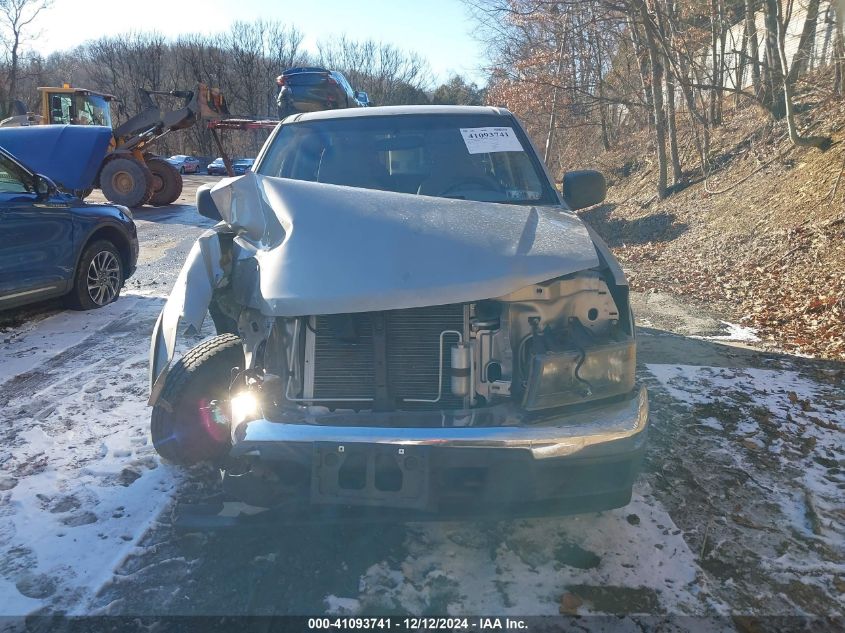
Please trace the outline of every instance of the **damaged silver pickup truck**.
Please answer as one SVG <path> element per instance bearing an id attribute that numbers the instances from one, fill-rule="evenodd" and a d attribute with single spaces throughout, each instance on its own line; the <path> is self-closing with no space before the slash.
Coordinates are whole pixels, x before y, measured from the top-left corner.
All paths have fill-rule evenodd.
<path id="1" fill-rule="evenodd" d="M 285 513 L 396 515 L 416 517 L 558 514 L 606 509 L 626 505 L 644 447 L 648 422 L 648 395 L 635 381 L 635 335 L 626 279 L 605 244 L 571 211 L 603 201 L 604 177 L 589 171 L 567 173 L 561 198 L 520 124 L 507 110 L 487 107 L 411 106 L 328 111 L 287 117 L 267 141 L 252 173 L 201 188 L 196 198 L 200 213 L 221 221 L 197 240 L 154 329 L 151 350 L 152 437 L 157 450 L 166 460 L 186 464 L 209 459 L 220 466 L 227 514 L 285 507 Z M 198 331 L 209 312 L 218 333 L 175 360 L 176 338 L 181 329 Z"/>

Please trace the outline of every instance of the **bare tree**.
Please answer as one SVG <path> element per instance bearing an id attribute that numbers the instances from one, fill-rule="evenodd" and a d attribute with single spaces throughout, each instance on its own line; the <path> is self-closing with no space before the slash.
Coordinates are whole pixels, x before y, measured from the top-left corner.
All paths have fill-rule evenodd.
<path id="1" fill-rule="evenodd" d="M 374 104 L 378 105 L 428 103 L 426 92 L 430 90 L 432 82 L 431 72 L 426 60 L 415 53 L 403 51 L 395 46 L 371 40 L 358 41 L 343 37 L 318 42 L 318 61 L 321 65 L 343 72 L 355 89 L 366 91 Z"/>
<path id="2" fill-rule="evenodd" d="M 10 66 L 7 84 L 7 93 L 11 99 L 17 98 L 17 85 L 20 61 L 21 46 L 25 39 L 25 32 L 34 22 L 40 13 L 52 5 L 52 0 L 0 0 L 0 21 L 4 30 L 10 34 L 10 40 L 6 41 Z"/>
<path id="3" fill-rule="evenodd" d="M 666 108 L 667 128 L 674 185 L 679 185 L 683 179 L 683 173 L 680 161 L 677 133 L 675 75 L 675 70 L 672 65 L 670 53 L 664 50 L 666 64 L 664 76 L 664 88 L 666 95 Z M 674 20 L 675 14 L 674 0 L 665 0 L 665 18 L 658 2 L 656 14 L 660 38 L 671 50 L 674 40 L 671 30 L 671 25 Z"/>
<path id="4" fill-rule="evenodd" d="M 711 123 L 715 125 L 719 123 L 719 115 L 718 106 L 721 101 L 722 91 L 721 72 L 721 63 L 718 46 L 720 35 L 722 20 L 721 10 L 723 5 L 719 0 L 710 0 L 711 20 L 710 30 L 711 32 L 711 47 L 710 51 L 711 63 L 711 72 L 710 76 L 711 82 L 709 109 Z"/>
<path id="5" fill-rule="evenodd" d="M 759 42 L 756 25 L 756 6 L 754 0 L 744 0 L 744 18 L 745 22 L 744 35 L 744 39 L 747 40 L 747 47 L 749 60 L 751 67 L 751 72 L 753 92 L 756 97 L 761 96 L 761 82 Z M 742 88 L 741 81 L 737 87 L 740 92 Z"/>
<path id="6" fill-rule="evenodd" d="M 814 147 L 825 150 L 832 144 L 832 139 L 827 136 L 802 136 L 798 130 L 796 125 L 793 101 L 794 97 L 794 82 L 789 79 L 791 75 L 786 52 L 786 22 L 781 5 L 777 0 L 766 0 L 766 15 L 767 23 L 772 22 L 775 28 L 776 44 L 779 63 L 779 73 L 782 83 L 783 106 L 790 140 L 795 145 L 805 147 Z"/>
<path id="7" fill-rule="evenodd" d="M 658 164 L 658 174 L 657 191 L 659 198 L 667 196 L 667 166 L 666 143 L 666 125 L 664 107 L 663 80 L 663 55 L 658 45 L 660 34 L 650 16 L 648 7 L 645 0 L 633 0 L 632 8 L 637 11 L 643 24 L 647 45 L 651 70 L 651 85 L 652 99 L 654 106 L 655 136 Z"/>
<path id="8" fill-rule="evenodd" d="M 837 26 L 834 38 L 834 46 L 833 50 L 834 64 L 834 93 L 841 98 L 843 95 L 843 85 L 845 85 L 845 37 L 843 37 L 845 29 L 845 0 L 839 0 L 835 12 Z"/>
<path id="9" fill-rule="evenodd" d="M 792 64 L 787 74 L 786 81 L 793 85 L 798 79 L 800 73 L 807 69 L 812 52 L 813 44 L 816 34 L 816 28 L 819 14 L 820 0 L 808 0 L 805 18 L 796 52 L 792 60 Z"/>

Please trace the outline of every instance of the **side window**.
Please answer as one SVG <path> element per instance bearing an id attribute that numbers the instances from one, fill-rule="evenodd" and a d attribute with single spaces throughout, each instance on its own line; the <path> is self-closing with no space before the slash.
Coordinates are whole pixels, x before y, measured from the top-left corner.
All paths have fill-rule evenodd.
<path id="1" fill-rule="evenodd" d="M 0 193 L 27 193 L 33 191 L 27 175 L 19 169 L 11 162 L 0 156 Z"/>
<path id="2" fill-rule="evenodd" d="M 70 124 L 72 116 L 72 97 L 68 94 L 50 94 L 51 119 L 54 124 Z"/>
<path id="3" fill-rule="evenodd" d="M 347 94 L 350 100 L 353 98 L 353 92 L 349 83 L 346 79 L 344 75 L 339 72 L 334 72 L 334 75 L 340 84 L 343 89 Z"/>
<path id="4" fill-rule="evenodd" d="M 78 125 L 91 125 L 95 124 L 95 116 L 99 117 L 99 115 L 95 113 L 94 107 L 88 100 L 83 97 L 77 97 L 77 101 L 76 106 L 77 106 L 76 117 L 74 123 Z"/>

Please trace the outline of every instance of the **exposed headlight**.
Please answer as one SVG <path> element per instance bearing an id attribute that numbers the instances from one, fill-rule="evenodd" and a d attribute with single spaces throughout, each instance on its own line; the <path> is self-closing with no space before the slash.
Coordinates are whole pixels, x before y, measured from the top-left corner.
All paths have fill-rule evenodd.
<path id="1" fill-rule="evenodd" d="M 232 422 L 236 424 L 252 417 L 258 413 L 259 407 L 258 399 L 252 392 L 246 391 L 242 391 L 231 398 L 230 402 L 232 418 Z"/>
<path id="2" fill-rule="evenodd" d="M 528 410 L 551 408 L 619 395 L 629 392 L 634 388 L 636 359 L 635 342 L 631 336 L 619 341 L 610 341 L 580 350 L 551 351 L 533 355 L 530 360 L 528 378 L 523 398 L 523 407 Z"/>

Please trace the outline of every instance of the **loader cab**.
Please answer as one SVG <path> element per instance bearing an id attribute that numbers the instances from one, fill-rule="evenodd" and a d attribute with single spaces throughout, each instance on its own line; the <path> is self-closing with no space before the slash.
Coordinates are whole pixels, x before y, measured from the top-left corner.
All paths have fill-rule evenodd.
<path id="1" fill-rule="evenodd" d="M 83 89 L 73 88 L 66 84 L 62 88 L 44 87 L 37 88 L 42 96 L 42 111 L 45 122 L 51 124 L 94 125 L 112 127 L 110 104 L 114 97 L 110 95 L 98 93 Z"/>

